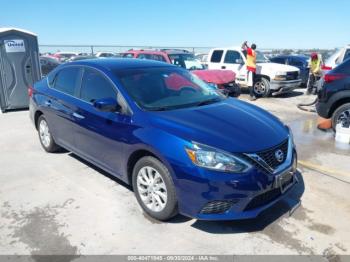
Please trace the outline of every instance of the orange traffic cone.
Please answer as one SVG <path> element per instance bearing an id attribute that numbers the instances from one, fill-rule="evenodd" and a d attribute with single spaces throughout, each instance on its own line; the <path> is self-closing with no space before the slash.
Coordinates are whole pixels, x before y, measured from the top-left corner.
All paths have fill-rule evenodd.
<path id="1" fill-rule="evenodd" d="M 318 121 L 317 126 L 319 129 L 324 130 L 332 128 L 332 123 L 331 119 L 327 119 L 320 117 L 318 117 Z"/>

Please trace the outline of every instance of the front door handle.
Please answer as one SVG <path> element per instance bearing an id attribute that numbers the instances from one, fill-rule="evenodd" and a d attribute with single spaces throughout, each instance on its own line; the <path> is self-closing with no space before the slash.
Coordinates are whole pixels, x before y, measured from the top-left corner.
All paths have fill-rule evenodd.
<path id="1" fill-rule="evenodd" d="M 43 103 L 47 106 L 51 106 L 51 100 L 47 100 Z"/>
<path id="2" fill-rule="evenodd" d="M 221 69 L 226 69 L 226 66 L 221 66 Z"/>
<path id="3" fill-rule="evenodd" d="M 80 119 L 84 119 L 85 117 L 75 112 L 73 114 L 74 117 Z"/>

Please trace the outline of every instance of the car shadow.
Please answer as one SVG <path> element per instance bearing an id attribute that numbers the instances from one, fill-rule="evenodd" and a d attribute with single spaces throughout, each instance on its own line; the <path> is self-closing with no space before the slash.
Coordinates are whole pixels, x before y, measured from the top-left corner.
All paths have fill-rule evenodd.
<path id="1" fill-rule="evenodd" d="M 304 92 L 295 90 L 294 90 L 287 93 L 277 94 L 279 95 L 273 95 L 269 97 L 263 98 L 259 98 L 257 99 L 262 99 L 279 98 L 290 98 L 299 96 L 304 95 Z M 249 95 L 249 90 L 247 89 L 241 89 L 241 95 L 243 94 L 245 95 Z M 238 96 L 237 98 L 239 98 Z"/>
<path id="2" fill-rule="evenodd" d="M 292 215 L 293 208 L 297 206 L 300 202 L 300 200 L 305 190 L 304 180 L 303 179 L 300 172 L 298 172 L 297 177 L 299 181 L 290 192 L 288 192 L 286 197 L 269 208 L 265 210 L 257 217 L 253 219 L 242 220 L 224 221 L 211 221 L 197 220 L 191 225 L 192 227 L 207 233 L 218 234 L 230 234 L 243 233 L 258 232 L 264 230 L 268 226 L 282 217 L 288 215 Z"/>
<path id="3" fill-rule="evenodd" d="M 304 95 L 304 92 L 298 91 L 291 91 L 291 92 L 279 94 L 280 95 L 272 95 L 272 97 L 281 98 L 290 98 L 299 96 Z"/>

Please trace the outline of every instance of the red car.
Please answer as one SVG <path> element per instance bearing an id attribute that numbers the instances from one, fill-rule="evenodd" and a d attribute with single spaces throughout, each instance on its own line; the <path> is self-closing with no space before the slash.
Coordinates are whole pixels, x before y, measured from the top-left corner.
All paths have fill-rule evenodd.
<path id="1" fill-rule="evenodd" d="M 238 86 L 235 82 L 235 73 L 230 70 L 208 70 L 201 64 L 199 60 L 194 57 L 194 55 L 186 50 L 172 49 L 163 49 L 158 51 L 154 50 L 134 50 L 132 49 L 128 51 L 121 54 L 123 58 L 131 58 L 148 59 L 155 60 L 167 63 L 176 65 L 187 69 L 193 71 L 191 72 L 201 79 L 215 87 L 223 91 L 223 93 L 233 96 L 237 96 L 240 94 L 240 90 Z"/>

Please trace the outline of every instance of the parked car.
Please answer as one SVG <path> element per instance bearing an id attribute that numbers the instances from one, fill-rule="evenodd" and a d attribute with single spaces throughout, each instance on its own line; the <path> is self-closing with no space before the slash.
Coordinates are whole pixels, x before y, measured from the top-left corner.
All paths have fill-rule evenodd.
<path id="1" fill-rule="evenodd" d="M 240 92 L 239 88 L 235 82 L 235 75 L 232 71 L 228 70 L 208 70 L 195 58 L 193 54 L 185 50 L 173 49 L 151 50 L 134 50 L 132 49 L 122 54 L 123 57 L 130 58 L 148 59 L 160 61 L 171 64 L 188 69 L 194 74 L 204 81 L 210 84 L 213 88 L 221 90 L 225 94 L 233 96 L 239 96 Z"/>
<path id="2" fill-rule="evenodd" d="M 257 51 L 257 80 L 254 87 L 254 91 L 257 96 L 266 97 L 272 94 L 279 94 L 289 92 L 300 86 L 301 82 L 299 74 L 299 69 L 293 66 L 277 64 L 278 63 L 271 63 L 261 52 Z M 208 69 L 229 69 L 236 73 L 236 82 L 242 87 L 248 87 L 247 70 L 245 65 L 246 59 L 246 54 L 240 47 L 230 47 L 228 48 L 216 48 L 211 50 L 209 54 L 208 65 Z"/>
<path id="3" fill-rule="evenodd" d="M 242 219 L 255 217 L 264 210 L 283 198 L 286 194 L 297 182 L 296 175 L 297 155 L 290 129 L 274 116 L 263 109 L 237 99 L 229 98 L 211 90 L 206 83 L 193 76 L 189 71 L 169 64 L 149 60 L 133 59 L 98 59 L 67 63 L 59 67 L 42 80 L 29 89 L 30 101 L 30 115 L 37 129 L 41 145 L 48 152 L 55 152 L 59 147 L 63 147 L 117 177 L 126 183 L 132 185 L 137 200 L 146 213 L 159 220 L 167 220 L 178 213 L 198 219 L 215 220 Z"/>
<path id="4" fill-rule="evenodd" d="M 76 61 L 90 59 L 95 59 L 96 57 L 92 55 L 77 55 L 79 56 L 74 56 L 67 60 L 67 62 L 71 62 Z"/>
<path id="5" fill-rule="evenodd" d="M 61 64 L 58 60 L 50 57 L 45 56 L 41 56 L 40 58 L 41 72 L 43 77 L 45 76 L 55 68 L 59 65 Z"/>
<path id="6" fill-rule="evenodd" d="M 53 56 L 61 62 L 65 62 L 70 59 L 70 58 L 74 56 L 78 56 L 79 54 L 75 52 L 58 52 L 52 55 Z"/>
<path id="7" fill-rule="evenodd" d="M 332 55 L 325 61 L 323 66 L 322 69 L 326 72 L 335 68 L 342 63 L 347 59 L 350 58 L 350 45 L 348 45 L 334 52 L 334 54 Z"/>
<path id="8" fill-rule="evenodd" d="M 208 58 L 208 54 L 206 53 L 198 53 L 200 54 L 196 54 L 195 57 L 196 59 L 200 61 L 202 65 L 206 68 L 208 67 L 208 62 L 207 64 Z"/>
<path id="9" fill-rule="evenodd" d="M 95 55 L 95 57 L 100 58 L 106 58 L 115 56 L 115 53 L 111 52 L 97 52 Z"/>
<path id="10" fill-rule="evenodd" d="M 321 85 L 321 89 L 318 93 L 318 101 L 316 105 L 317 111 L 320 116 L 324 118 L 331 118 L 332 124 L 334 130 L 337 124 L 341 124 L 345 126 L 349 123 L 350 119 L 350 59 L 347 59 L 346 61 L 339 65 L 334 69 L 327 73 L 324 77 Z"/>
<path id="11" fill-rule="evenodd" d="M 269 59 L 271 62 L 280 64 L 284 64 L 293 66 L 297 67 L 300 71 L 301 84 L 302 86 L 306 86 L 308 81 L 309 73 L 309 57 L 302 55 L 281 55 Z"/>

